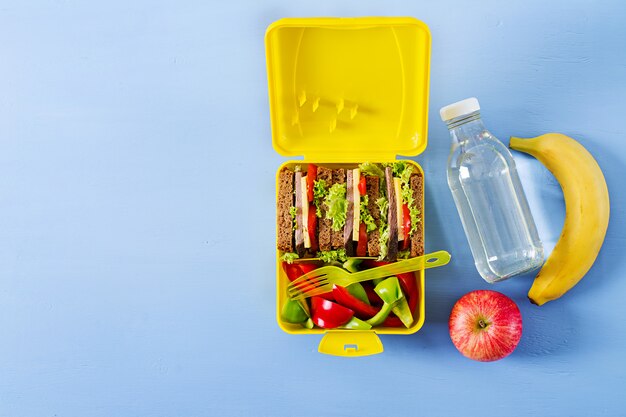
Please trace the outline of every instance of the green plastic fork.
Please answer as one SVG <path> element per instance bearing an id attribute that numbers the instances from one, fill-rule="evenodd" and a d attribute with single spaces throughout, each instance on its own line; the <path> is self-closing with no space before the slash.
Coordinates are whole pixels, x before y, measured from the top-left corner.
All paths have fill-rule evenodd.
<path id="1" fill-rule="evenodd" d="M 408 272 L 412 272 L 445 265 L 450 261 L 451 257 L 447 251 L 438 251 L 426 255 L 392 263 L 385 265 L 354 273 L 351 273 L 339 267 L 333 266 L 325 266 L 314 270 L 300 277 L 289 284 L 287 288 L 288 296 L 293 300 L 303 299 L 332 291 L 333 285 L 346 286 L 357 282 L 361 282 Z"/>

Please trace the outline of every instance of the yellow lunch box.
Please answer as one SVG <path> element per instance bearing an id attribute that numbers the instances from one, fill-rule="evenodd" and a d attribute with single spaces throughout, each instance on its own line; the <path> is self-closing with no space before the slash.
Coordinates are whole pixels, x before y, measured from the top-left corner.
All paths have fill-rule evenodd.
<path id="1" fill-rule="evenodd" d="M 303 156 L 303 160 L 288 160 L 278 168 L 276 189 L 278 190 L 278 173 L 284 167 L 301 166 L 305 171 L 308 163 L 332 167 L 353 168 L 362 162 L 393 162 L 397 155 L 416 156 L 427 147 L 428 99 L 431 36 L 428 27 L 417 19 L 405 17 L 365 17 L 361 18 L 286 18 L 275 22 L 268 27 L 265 39 L 273 149 L 283 156 Z M 425 319 L 424 270 L 414 274 L 418 281 L 419 295 L 413 326 L 407 328 L 389 328 L 381 327 L 366 331 L 311 329 L 283 322 L 280 317 L 281 307 L 287 298 L 286 289 L 288 280 L 281 266 L 280 254 L 277 249 L 277 318 L 279 326 L 289 334 L 325 334 L 319 345 L 319 352 L 341 356 L 363 356 L 383 352 L 383 346 L 377 334 L 413 334 L 421 328 Z M 424 228 L 424 197 L 422 193 L 422 223 Z M 423 174 L 421 167 L 413 161 L 408 161 Z"/>

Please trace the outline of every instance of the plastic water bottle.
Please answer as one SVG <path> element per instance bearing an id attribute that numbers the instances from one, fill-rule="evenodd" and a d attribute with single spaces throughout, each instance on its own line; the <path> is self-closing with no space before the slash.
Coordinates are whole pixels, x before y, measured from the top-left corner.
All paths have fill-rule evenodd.
<path id="1" fill-rule="evenodd" d="M 544 262 L 544 252 L 511 154 L 507 148 L 485 128 L 480 117 L 480 108 L 477 98 L 469 98 L 442 108 L 439 113 L 448 126 L 452 140 L 452 144 L 447 167 L 448 182 L 465 231 L 478 272 L 487 282 L 492 283 L 538 268 Z"/>

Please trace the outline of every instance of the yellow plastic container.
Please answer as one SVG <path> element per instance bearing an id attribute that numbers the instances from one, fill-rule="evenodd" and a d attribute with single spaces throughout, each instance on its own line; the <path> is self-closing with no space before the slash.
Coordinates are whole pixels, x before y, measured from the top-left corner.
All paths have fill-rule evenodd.
<path id="1" fill-rule="evenodd" d="M 363 18 L 290 18 L 277 21 L 268 27 L 265 38 L 273 148 L 280 154 L 286 156 L 303 155 L 304 160 L 288 161 L 282 164 L 277 173 L 284 167 L 299 165 L 305 170 L 308 162 L 331 167 L 354 168 L 360 162 L 393 162 L 397 155 L 414 156 L 422 152 L 427 144 L 428 96 L 430 58 L 430 32 L 425 24 L 413 18 L 399 17 L 367 17 Z M 309 329 L 283 322 L 280 318 L 280 309 L 286 299 L 287 278 L 283 271 L 277 250 L 277 318 L 279 326 L 289 334 L 325 334 L 319 345 L 319 352 L 341 356 L 363 356 L 383 352 L 383 346 L 377 334 L 413 334 L 423 326 L 425 310 L 424 295 L 424 272 L 415 273 L 420 294 L 415 322 L 410 328 L 377 328 L 367 331 Z M 423 173 L 418 164 L 408 161 Z"/>

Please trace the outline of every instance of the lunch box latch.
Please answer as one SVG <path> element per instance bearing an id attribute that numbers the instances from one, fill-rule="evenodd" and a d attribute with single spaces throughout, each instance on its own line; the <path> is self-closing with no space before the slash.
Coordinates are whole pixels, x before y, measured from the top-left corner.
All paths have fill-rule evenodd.
<path id="1" fill-rule="evenodd" d="M 383 352 L 383 346 L 381 340 L 375 332 L 369 331 L 365 332 L 351 331 L 329 331 L 323 337 L 318 347 L 318 352 L 330 355 L 346 357 L 353 357 L 373 355 Z"/>

